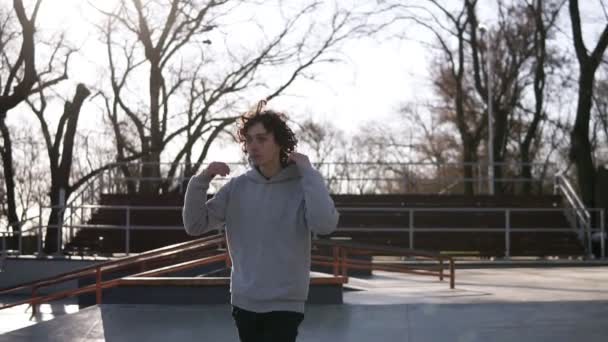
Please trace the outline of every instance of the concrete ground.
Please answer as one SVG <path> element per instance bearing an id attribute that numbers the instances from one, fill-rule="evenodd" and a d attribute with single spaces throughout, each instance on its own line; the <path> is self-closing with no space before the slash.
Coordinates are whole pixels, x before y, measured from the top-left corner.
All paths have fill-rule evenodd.
<path id="1" fill-rule="evenodd" d="M 456 341 L 460 342 L 487 341 L 608 341 L 608 266 L 597 267 L 465 269 L 456 271 L 456 289 L 450 290 L 447 281 L 441 282 L 432 277 L 379 272 L 369 279 L 351 278 L 349 284 L 361 291 L 344 292 L 345 305 L 308 305 L 305 319 L 301 326 L 298 342 L 317 341 Z M 238 341 L 228 305 L 190 306 L 130 305 L 105 305 L 90 307 L 73 314 L 64 314 L 74 310 L 74 303 L 67 302 L 47 307 L 47 317 L 38 317 L 42 322 L 23 328 L 36 322 L 29 321 L 23 307 L 0 312 L 0 341 L 165 341 L 169 340 L 190 341 Z M 43 320 L 57 314 L 54 319 Z"/>

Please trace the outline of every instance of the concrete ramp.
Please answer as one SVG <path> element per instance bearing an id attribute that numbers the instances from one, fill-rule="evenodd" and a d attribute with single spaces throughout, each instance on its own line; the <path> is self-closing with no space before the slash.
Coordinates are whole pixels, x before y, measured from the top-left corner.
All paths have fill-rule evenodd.
<path id="1" fill-rule="evenodd" d="M 299 342 L 377 342 L 424 342 L 429 341 L 452 342 L 518 342 L 561 341 L 608 342 L 608 267 L 563 267 L 557 268 L 537 267 L 533 268 L 504 268 L 462 269 L 457 272 L 456 289 L 450 290 L 446 283 L 432 278 L 386 272 L 375 272 L 371 278 L 350 278 L 350 283 L 363 291 L 345 291 L 344 304 L 336 305 L 307 304 L 305 319 L 300 329 Z M 26 308 L 16 308 L 11 312 L 0 312 L 0 326 L 9 325 L 0 336 L 0 342 L 75 341 L 91 342 L 96 341 L 168 341 L 172 342 L 205 341 L 239 341 L 228 304 L 205 305 L 115 304 L 104 304 L 86 308 L 75 313 L 69 313 L 21 329 L 18 312 L 25 312 Z M 78 307 L 73 301 L 64 303 L 67 308 Z"/>

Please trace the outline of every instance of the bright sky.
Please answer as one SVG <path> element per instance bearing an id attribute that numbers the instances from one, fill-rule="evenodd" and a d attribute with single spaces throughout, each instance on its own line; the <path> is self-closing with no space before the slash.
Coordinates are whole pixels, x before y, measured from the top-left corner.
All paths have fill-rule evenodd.
<path id="1" fill-rule="evenodd" d="M 394 40 L 384 42 L 371 39 L 362 39 L 348 42 L 342 51 L 344 61 L 338 64 L 320 65 L 314 69 L 317 76 L 317 81 L 300 80 L 283 95 L 272 101 L 270 107 L 285 111 L 297 119 L 311 115 L 315 120 L 329 121 L 347 132 L 354 132 L 364 121 L 381 119 L 395 113 L 401 103 L 407 101 L 420 94 L 425 85 L 426 53 L 418 43 L 404 41 L 398 42 Z M 70 65 L 70 80 L 63 83 L 67 97 L 72 95 L 75 83 L 81 82 L 88 84 L 95 83 L 103 73 L 108 71 L 103 69 L 107 62 L 104 47 L 99 45 L 99 32 L 87 22 L 99 22 L 100 16 L 85 0 L 44 0 L 39 15 L 39 32 L 58 32 L 62 29 L 67 32 L 70 40 L 82 50 L 72 58 Z M 95 6 L 101 6 L 105 9 L 110 9 L 117 0 L 95 1 Z M 81 126 L 88 123 L 81 121 Z M 11 0 L 0 0 L 7 3 Z"/>
<path id="2" fill-rule="evenodd" d="M 275 100 L 270 104 L 295 115 L 307 115 L 312 114 L 314 118 L 333 122 L 346 131 L 353 131 L 361 122 L 393 113 L 398 108 L 401 101 L 406 101 L 420 91 L 425 82 L 426 66 L 426 52 L 418 43 L 404 41 L 398 42 L 394 40 L 382 42 L 369 39 L 348 42 L 342 51 L 345 58 L 343 63 L 317 67 L 318 82 L 300 81 L 283 96 Z M 39 17 L 41 29 L 62 27 L 66 28 L 70 36 L 86 55 L 73 58 L 70 76 L 74 83 L 81 82 L 89 83 L 97 77 L 98 72 L 83 59 L 89 59 L 97 63 L 106 63 L 105 51 L 97 46 L 97 33 L 94 28 L 84 22 L 85 17 L 94 22 L 98 16 L 84 0 L 45 0 Z M 101 5 L 109 9 L 116 0 L 102 2 L 95 1 L 97 7 Z"/>
<path id="3" fill-rule="evenodd" d="M 419 44 L 411 40 L 381 40 L 364 39 L 347 43 L 342 51 L 346 62 L 337 65 L 321 66 L 315 69 L 318 78 L 318 82 L 301 81 L 289 90 L 286 95 L 271 102 L 271 107 L 286 111 L 297 118 L 311 115 L 318 120 L 327 120 L 349 133 L 353 132 L 365 122 L 389 117 L 395 113 L 401 104 L 429 98 L 428 61 L 431 53 Z M 44 0 L 39 17 L 39 28 L 41 32 L 65 27 L 71 40 L 81 48 L 81 54 L 73 58 L 71 63 L 70 82 L 66 83 L 66 88 L 73 92 L 73 85 L 78 82 L 95 83 L 103 71 L 97 68 L 106 64 L 105 51 L 99 48 L 98 32 L 86 20 L 94 22 L 100 17 L 85 0 Z M 414 25 L 404 27 L 410 37 L 417 36 L 424 40 L 425 34 Z M 93 1 L 98 6 L 112 7 L 113 0 Z M 0 0 L 4 7 L 11 7 L 12 0 Z M 482 15 L 488 11 L 487 2 L 483 0 Z M 590 2 L 581 0 L 582 6 Z"/>

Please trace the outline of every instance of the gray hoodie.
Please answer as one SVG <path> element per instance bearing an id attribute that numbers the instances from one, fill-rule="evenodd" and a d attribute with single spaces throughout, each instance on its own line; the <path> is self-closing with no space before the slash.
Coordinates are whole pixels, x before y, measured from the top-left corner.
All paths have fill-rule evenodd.
<path id="1" fill-rule="evenodd" d="M 231 301 L 233 305 L 255 312 L 286 311 L 304 312 L 304 303 L 308 295 L 310 276 L 311 231 L 320 234 L 329 234 L 336 229 L 339 216 L 321 175 L 311 167 L 300 167 L 290 164 L 268 180 L 255 167 L 240 176 L 230 179 L 209 201 L 205 201 L 210 179 L 201 175 L 191 178 L 187 188 L 183 210 L 183 220 L 186 232 L 190 235 L 199 235 L 214 229 L 219 229 L 225 224 L 229 251 L 232 259 L 231 286 Z"/>

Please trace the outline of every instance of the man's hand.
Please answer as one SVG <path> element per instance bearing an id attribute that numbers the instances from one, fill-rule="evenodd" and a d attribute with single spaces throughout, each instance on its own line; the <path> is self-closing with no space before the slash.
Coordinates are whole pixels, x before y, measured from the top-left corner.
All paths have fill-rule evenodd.
<path id="1" fill-rule="evenodd" d="M 215 162 L 210 163 L 206 169 L 202 172 L 202 175 L 211 178 L 215 177 L 217 175 L 225 176 L 229 174 L 230 173 L 230 169 L 228 165 L 226 163 L 214 161 Z"/>
<path id="2" fill-rule="evenodd" d="M 305 155 L 297 152 L 293 152 L 289 154 L 288 158 L 288 162 L 293 161 L 299 167 L 312 167 L 308 157 Z"/>

